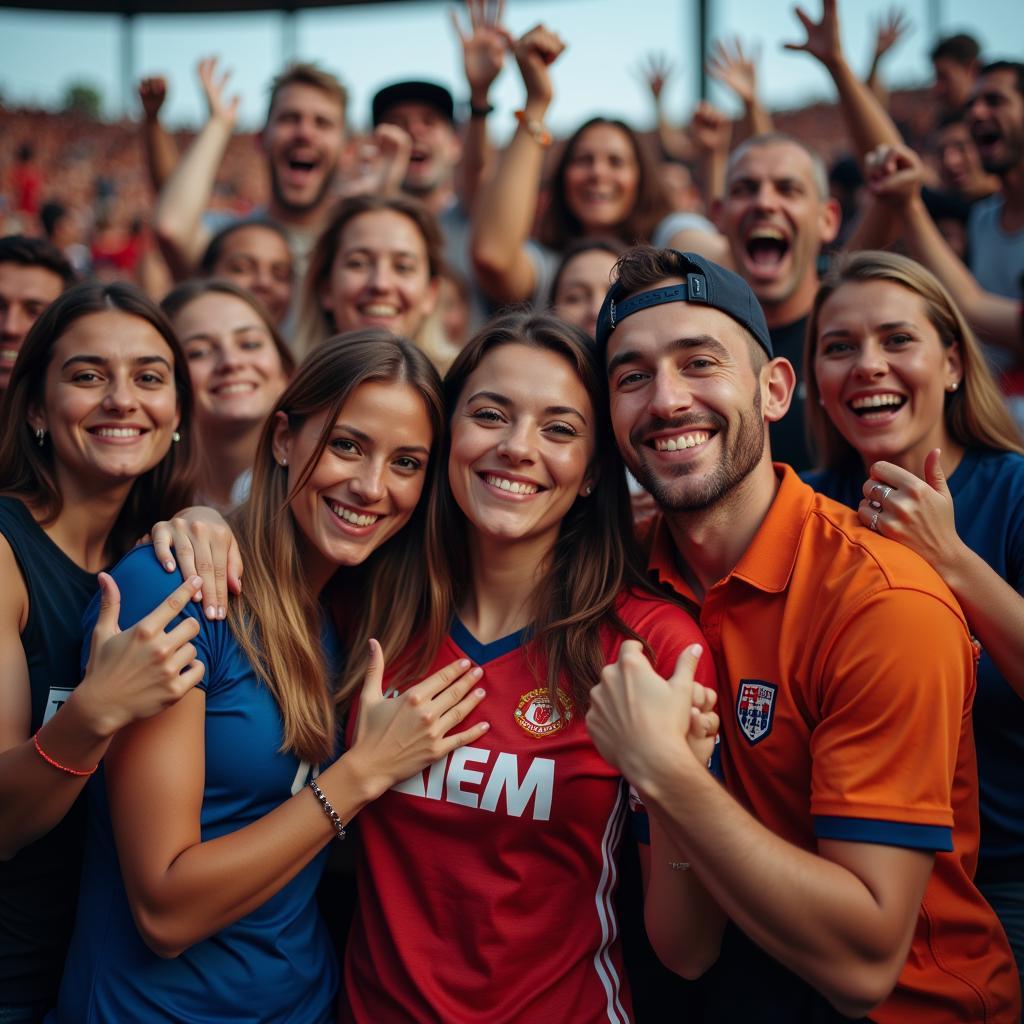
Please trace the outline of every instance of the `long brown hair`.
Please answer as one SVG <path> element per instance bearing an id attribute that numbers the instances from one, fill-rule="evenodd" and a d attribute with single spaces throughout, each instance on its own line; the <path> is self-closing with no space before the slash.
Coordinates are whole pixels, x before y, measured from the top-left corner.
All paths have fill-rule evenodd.
<path id="1" fill-rule="evenodd" d="M 621 120 L 595 117 L 582 124 L 566 143 L 559 157 L 552 177 L 549 203 L 538 225 L 538 237 L 546 245 L 561 252 L 571 241 L 585 233 L 582 225 L 570 209 L 566 200 L 565 177 L 577 144 L 584 133 L 593 126 L 611 126 L 627 136 L 638 166 L 638 180 L 636 201 L 626 220 L 610 230 L 622 241 L 628 245 L 649 241 L 658 223 L 670 213 L 670 205 L 659 175 L 655 158 L 634 130 Z"/>
<path id="2" fill-rule="evenodd" d="M 330 316 L 324 309 L 321 300 L 321 292 L 330 275 L 345 227 L 357 217 L 367 213 L 390 211 L 409 218 L 422 236 L 426 250 L 430 280 L 438 279 L 443 269 L 443 238 L 435 217 L 420 202 L 404 196 L 385 196 L 369 194 L 346 198 L 339 203 L 318 238 L 310 255 L 302 286 L 299 310 L 294 338 L 299 354 L 304 356 L 338 329 Z"/>
<path id="3" fill-rule="evenodd" d="M 298 552 L 300 533 L 288 505 L 316 468 L 341 410 L 359 386 L 370 381 L 409 384 L 421 395 L 433 429 L 434 446 L 424 484 L 425 497 L 437 474 L 436 450 L 445 426 L 440 379 L 429 361 L 412 343 L 380 329 L 366 329 L 332 338 L 306 357 L 270 415 L 259 442 L 249 500 L 231 516 L 245 566 L 245 592 L 229 605 L 228 622 L 244 651 L 281 708 L 284 725 L 283 746 L 309 762 L 320 762 L 332 754 L 335 735 L 335 705 L 344 702 L 366 672 L 369 638 L 377 638 L 388 662 L 406 649 L 420 620 L 437 617 L 430 605 L 429 578 L 441 570 L 435 561 L 442 549 L 433 537 L 424 535 L 427 502 L 422 497 L 409 523 L 352 573 L 346 573 L 344 603 L 354 617 L 345 627 L 347 655 L 343 681 L 330 680 L 322 654 L 319 598 L 305 585 Z M 274 424 L 279 411 L 285 414 L 292 432 L 312 417 L 324 415 L 324 426 L 313 452 L 288 492 L 286 469 L 278 465 L 273 453 Z"/>
<path id="4" fill-rule="evenodd" d="M 629 588 L 651 593 L 643 562 L 636 547 L 624 469 L 611 429 L 606 376 L 586 332 L 549 314 L 513 313 L 492 320 L 462 350 L 443 381 L 447 414 L 453 416 L 466 381 L 491 351 L 506 344 L 518 344 L 556 354 L 571 366 L 586 389 L 593 408 L 595 447 L 592 465 L 593 491 L 589 496 L 577 499 L 563 519 L 548 570 L 534 590 L 531 629 L 546 664 L 546 679 L 553 707 L 558 707 L 557 688 L 564 679 L 576 706 L 586 707 L 590 688 L 597 683 L 603 666 L 601 632 L 609 627 L 631 638 L 643 640 L 620 619 L 615 606 L 622 590 Z M 445 616 L 428 640 L 435 654 L 460 598 L 459 585 L 470 578 L 467 522 L 444 476 L 431 498 L 429 518 L 434 535 L 441 537 L 451 571 L 434 579 L 434 608 Z M 451 445 L 446 438 L 443 459 L 446 465 Z"/>
<path id="5" fill-rule="evenodd" d="M 196 459 L 191 427 L 192 389 L 184 355 L 169 321 L 156 305 L 131 284 L 82 283 L 67 290 L 44 311 L 25 337 L 0 408 L 0 485 L 3 494 L 16 497 L 41 514 L 44 525 L 58 519 L 64 504 L 57 480 L 53 444 L 37 445 L 27 419 L 33 407 L 43 406 L 46 372 L 56 343 L 77 320 L 95 313 L 118 311 L 143 320 L 157 331 L 173 355 L 173 375 L 180 418 L 179 437 L 158 464 L 135 480 L 108 539 L 108 553 L 113 561 L 122 556 L 155 521 L 165 519 L 191 502 L 196 482 Z"/>
<path id="6" fill-rule="evenodd" d="M 836 428 L 821 404 L 814 365 L 821 307 L 845 283 L 881 280 L 901 286 L 921 298 L 928 318 L 946 349 L 958 343 L 962 370 L 961 387 L 945 395 L 944 408 L 945 424 L 951 438 L 964 447 L 978 447 L 1024 454 L 1020 433 L 1008 411 L 974 334 L 949 293 L 932 273 L 910 258 L 890 252 L 865 250 L 838 259 L 821 282 L 809 319 L 805 341 L 804 362 L 807 393 L 805 425 L 809 442 L 823 468 L 838 468 L 861 464 L 857 452 Z"/>

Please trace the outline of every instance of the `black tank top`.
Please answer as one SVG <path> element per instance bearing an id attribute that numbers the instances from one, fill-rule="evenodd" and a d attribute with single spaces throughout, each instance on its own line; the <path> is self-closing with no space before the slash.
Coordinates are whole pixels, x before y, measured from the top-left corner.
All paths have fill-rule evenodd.
<path id="1" fill-rule="evenodd" d="M 0 1005 L 55 1000 L 75 913 L 84 835 L 85 792 L 53 831 L 18 852 L 13 859 L 0 863 Z M 0 496 L 0 530 L 15 555 L 29 597 L 29 613 L 21 638 L 28 665 L 31 691 L 31 732 L 35 732 L 59 707 L 80 679 L 81 617 L 97 586 L 95 575 L 77 566 L 46 534 L 19 500 Z"/>

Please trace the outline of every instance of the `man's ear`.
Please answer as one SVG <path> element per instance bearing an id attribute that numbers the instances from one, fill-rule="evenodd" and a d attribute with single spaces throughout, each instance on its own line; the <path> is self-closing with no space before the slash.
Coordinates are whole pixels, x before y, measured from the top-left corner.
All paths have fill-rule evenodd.
<path id="1" fill-rule="evenodd" d="M 762 411 L 765 420 L 771 423 L 781 420 L 788 411 L 796 389 L 797 379 L 795 369 L 787 358 L 777 357 L 764 364 L 759 375 Z"/>
<path id="2" fill-rule="evenodd" d="M 842 218 L 841 206 L 837 200 L 830 198 L 823 202 L 819 218 L 819 240 L 822 245 L 826 245 L 834 241 L 838 234 L 841 226 Z"/>

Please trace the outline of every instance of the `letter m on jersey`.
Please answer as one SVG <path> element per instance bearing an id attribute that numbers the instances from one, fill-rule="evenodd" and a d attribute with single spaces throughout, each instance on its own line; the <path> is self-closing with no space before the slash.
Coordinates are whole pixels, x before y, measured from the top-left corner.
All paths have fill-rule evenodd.
<path id="1" fill-rule="evenodd" d="M 768 736 L 772 728 L 778 688 L 776 684 L 760 680 L 744 680 L 740 679 L 736 706 L 738 725 L 752 746 Z"/>

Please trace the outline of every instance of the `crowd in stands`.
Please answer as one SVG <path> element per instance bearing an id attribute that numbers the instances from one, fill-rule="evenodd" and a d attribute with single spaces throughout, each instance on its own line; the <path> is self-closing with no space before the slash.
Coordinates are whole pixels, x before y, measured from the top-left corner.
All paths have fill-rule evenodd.
<path id="1" fill-rule="evenodd" d="M 0 987 L 0 1024 L 150 1021 L 383 1022 L 831 1022 L 1016 1024 L 1024 967 L 1024 295 L 1024 63 L 960 33 L 933 41 L 928 88 L 889 92 L 883 70 L 910 27 L 899 9 L 880 19 L 868 75 L 851 68 L 836 0 L 795 12 L 791 60 L 816 60 L 833 82 L 837 102 L 789 112 L 766 109 L 749 40 L 718 40 L 706 69 L 740 101 L 735 121 L 705 101 L 679 126 L 663 113 L 674 70 L 659 54 L 642 61 L 654 128 L 599 115 L 557 140 L 547 124 L 568 34 L 541 23 L 517 37 L 504 24 L 504 1 L 470 0 L 451 16 L 464 78 L 453 87 L 395 76 L 364 112 L 350 109 L 342 69 L 293 62 L 272 78 L 261 132 L 240 134 L 229 71 L 209 57 L 197 69 L 209 116 L 197 133 L 171 134 L 160 119 L 170 82 L 140 81 L 138 121 L 109 124 L 37 110 L 0 110 Z M 501 149 L 490 138 L 492 86 L 500 73 L 522 80 L 514 133 Z"/>

